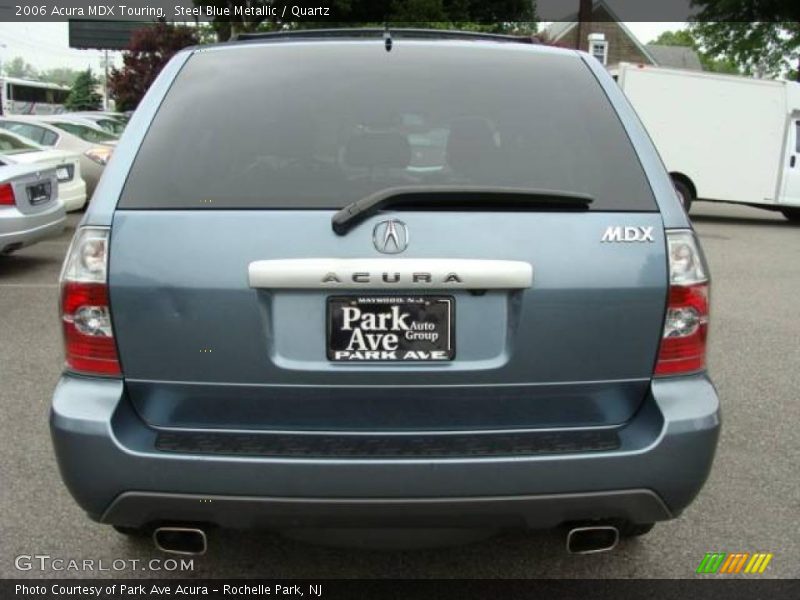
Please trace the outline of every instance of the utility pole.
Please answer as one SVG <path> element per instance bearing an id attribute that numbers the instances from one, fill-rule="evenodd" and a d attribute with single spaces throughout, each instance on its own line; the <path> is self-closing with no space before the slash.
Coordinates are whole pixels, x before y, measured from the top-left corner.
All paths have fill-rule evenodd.
<path id="1" fill-rule="evenodd" d="M 104 83 L 103 106 L 105 111 L 109 111 L 108 86 L 109 63 L 108 50 L 104 48 L 104 55 L 103 59 L 104 69 Z"/>

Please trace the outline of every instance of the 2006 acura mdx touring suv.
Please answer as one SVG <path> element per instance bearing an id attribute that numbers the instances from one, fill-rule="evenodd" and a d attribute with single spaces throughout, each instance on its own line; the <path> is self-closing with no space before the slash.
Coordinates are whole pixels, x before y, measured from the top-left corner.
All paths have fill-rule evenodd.
<path id="1" fill-rule="evenodd" d="M 167 550 L 203 551 L 209 526 L 288 529 L 450 529 L 571 526 L 567 544 L 574 551 L 603 549 L 680 514 L 698 493 L 711 468 L 720 425 L 718 396 L 705 371 L 710 279 L 701 249 L 658 155 L 632 109 L 600 63 L 587 54 L 483 35 L 370 30 L 266 35 L 181 52 L 167 65 L 135 112 L 73 241 L 61 275 L 61 312 L 67 367 L 54 393 L 50 426 L 61 473 L 72 495 L 90 517 L 125 532 L 156 529 L 156 541 Z"/>

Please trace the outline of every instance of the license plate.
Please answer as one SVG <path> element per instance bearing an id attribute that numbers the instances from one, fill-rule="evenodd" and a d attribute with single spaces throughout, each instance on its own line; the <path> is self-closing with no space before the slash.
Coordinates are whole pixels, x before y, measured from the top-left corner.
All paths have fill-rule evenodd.
<path id="1" fill-rule="evenodd" d="M 327 313 L 327 355 L 329 360 L 340 362 L 364 362 L 451 361 L 455 355 L 453 324 L 455 303 L 453 298 L 448 296 L 339 296 L 328 298 Z"/>
<path id="2" fill-rule="evenodd" d="M 28 200 L 31 205 L 37 205 L 49 201 L 51 193 L 51 185 L 48 181 L 30 186 L 27 189 Z"/>
<path id="3" fill-rule="evenodd" d="M 67 180 L 70 179 L 70 175 L 68 169 L 65 167 L 59 167 L 56 172 L 58 181 L 62 182 Z"/>

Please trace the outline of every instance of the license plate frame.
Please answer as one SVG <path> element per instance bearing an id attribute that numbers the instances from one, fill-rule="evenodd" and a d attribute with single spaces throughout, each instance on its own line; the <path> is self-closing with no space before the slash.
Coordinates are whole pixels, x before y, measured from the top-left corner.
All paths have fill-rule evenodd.
<path id="1" fill-rule="evenodd" d="M 454 360 L 456 351 L 455 340 L 455 297 L 447 295 L 386 295 L 364 294 L 365 295 L 329 296 L 326 300 L 326 355 L 329 361 L 337 363 L 448 363 Z M 359 311 L 346 313 L 343 309 L 350 307 Z"/>
<path id="2" fill-rule="evenodd" d="M 49 202 L 52 196 L 52 186 L 50 182 L 42 182 L 27 186 L 27 196 L 30 205 L 35 206 Z"/>

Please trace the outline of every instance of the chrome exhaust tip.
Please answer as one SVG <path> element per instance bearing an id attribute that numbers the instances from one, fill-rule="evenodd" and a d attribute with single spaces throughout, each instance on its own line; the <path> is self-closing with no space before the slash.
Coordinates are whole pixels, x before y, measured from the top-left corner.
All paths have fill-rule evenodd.
<path id="1" fill-rule="evenodd" d="M 206 534 L 202 529 L 187 527 L 168 527 L 157 527 L 153 533 L 153 539 L 155 547 L 160 551 L 171 554 L 198 556 L 206 553 L 207 549 L 207 538 Z"/>
<path id="2" fill-rule="evenodd" d="M 589 554 L 609 551 L 614 549 L 617 545 L 619 541 L 619 531 L 616 526 L 608 525 L 599 525 L 595 526 L 586 526 L 573 528 L 568 532 L 566 540 L 566 547 L 568 552 L 572 554 Z"/>

